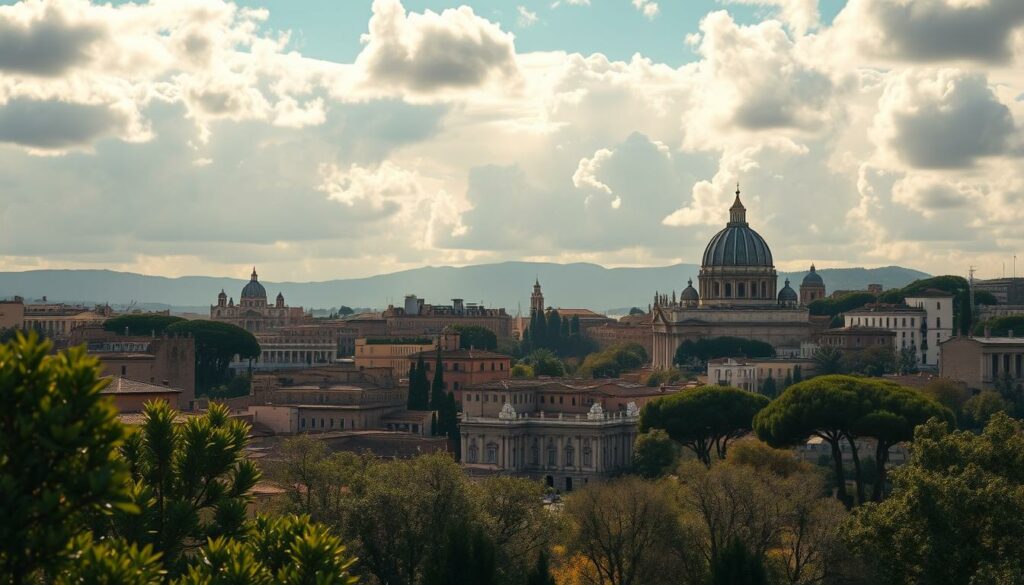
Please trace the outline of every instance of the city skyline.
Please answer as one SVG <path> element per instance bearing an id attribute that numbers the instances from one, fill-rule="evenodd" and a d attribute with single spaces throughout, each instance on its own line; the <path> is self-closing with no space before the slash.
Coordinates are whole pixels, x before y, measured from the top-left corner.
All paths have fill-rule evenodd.
<path id="1" fill-rule="evenodd" d="M 677 3 L 636 0 L 521 2 L 390 0 L 356 3 L 219 2 L 100 5 L 77 1 L 4 3 L 0 8 L 0 258 L 0 269 L 101 268 L 171 276 L 245 274 L 254 263 L 280 280 L 311 281 L 374 275 L 427 265 L 468 265 L 514 260 L 597 263 L 606 266 L 697 264 L 707 239 L 720 228 L 738 180 L 753 227 L 771 241 L 779 269 L 899 265 L 928 272 L 999 277 L 1020 248 L 1024 175 L 1020 168 L 1024 83 L 1024 4 L 1011 0 L 918 2 L 913 7 L 884 0 L 742 0 Z"/>

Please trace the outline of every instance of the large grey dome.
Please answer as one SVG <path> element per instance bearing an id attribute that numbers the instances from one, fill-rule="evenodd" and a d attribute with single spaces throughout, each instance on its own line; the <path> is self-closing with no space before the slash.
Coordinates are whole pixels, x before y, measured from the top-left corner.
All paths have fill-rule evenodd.
<path id="1" fill-rule="evenodd" d="M 736 225 L 731 222 L 728 226 L 716 234 L 707 245 L 702 262 L 703 266 L 759 266 L 770 267 L 774 265 L 770 249 L 763 238 L 745 223 Z"/>
<path id="2" fill-rule="evenodd" d="M 773 267 L 773 261 L 770 249 L 765 241 L 757 232 L 750 228 L 746 220 L 746 211 L 739 198 L 739 190 L 737 189 L 736 198 L 730 210 L 730 220 L 725 228 L 712 237 L 705 250 L 702 263 L 703 267 L 724 266 L 750 266 Z"/>
<path id="3" fill-rule="evenodd" d="M 266 289 L 258 281 L 257 274 L 254 267 L 250 282 L 246 284 L 242 291 L 241 296 L 242 299 L 256 298 L 265 300 L 267 297 Z"/>

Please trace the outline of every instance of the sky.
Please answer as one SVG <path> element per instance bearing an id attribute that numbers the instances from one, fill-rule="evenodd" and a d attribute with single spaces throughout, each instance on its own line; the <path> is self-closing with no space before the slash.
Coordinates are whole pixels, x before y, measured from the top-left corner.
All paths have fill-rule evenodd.
<path id="1" fill-rule="evenodd" d="M 778 269 L 900 265 L 938 273 L 1000 277 L 1024 242 L 1024 3 L 1019 0 L 270 0 L 158 0 L 147 3 L 36 0 L 0 3 L 0 269 L 101 268 L 171 276 L 195 274 L 246 277 L 254 264 L 267 280 L 313 281 L 365 276 L 427 265 L 462 265 L 512 260 L 594 262 L 610 267 L 698 263 L 707 240 L 724 226 L 738 181 L 751 226 L 767 238 Z"/>

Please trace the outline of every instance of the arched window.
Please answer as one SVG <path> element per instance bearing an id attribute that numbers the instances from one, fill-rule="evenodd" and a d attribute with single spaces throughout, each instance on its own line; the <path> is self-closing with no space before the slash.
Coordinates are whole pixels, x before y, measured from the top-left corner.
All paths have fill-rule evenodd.
<path id="1" fill-rule="evenodd" d="M 746 295 L 746 287 L 745 283 L 742 283 L 742 282 L 737 284 L 737 297 L 740 298 L 744 298 Z"/>
<path id="2" fill-rule="evenodd" d="M 557 452 L 553 442 L 549 442 L 547 449 L 547 465 L 552 466 L 557 466 Z"/>
<path id="3" fill-rule="evenodd" d="M 497 464 L 497 452 L 498 448 L 497 444 L 492 442 L 487 444 L 485 454 L 486 457 L 485 462 L 489 464 Z"/>
<path id="4" fill-rule="evenodd" d="M 565 466 L 574 466 L 574 449 L 571 444 L 570 444 L 565 447 Z"/>
<path id="5" fill-rule="evenodd" d="M 713 297 L 719 297 L 720 295 L 720 286 L 718 282 L 714 282 L 713 285 Z"/>
<path id="6" fill-rule="evenodd" d="M 536 438 L 533 442 L 531 449 L 531 463 L 534 465 L 539 465 L 539 447 Z"/>
<path id="7" fill-rule="evenodd" d="M 478 460 L 478 448 L 475 439 L 471 439 L 468 451 L 468 463 L 476 463 Z"/>
<path id="8" fill-rule="evenodd" d="M 582 458 L 583 456 L 583 465 L 586 467 L 592 467 L 592 451 L 590 441 L 589 439 L 585 439 L 583 443 Z"/>
<path id="9" fill-rule="evenodd" d="M 732 287 L 731 283 L 725 283 L 724 288 L 725 294 L 723 295 L 727 298 L 731 298 L 732 296 Z"/>
<path id="10" fill-rule="evenodd" d="M 766 282 L 762 280 L 761 285 L 761 297 L 764 298 L 768 298 Z"/>

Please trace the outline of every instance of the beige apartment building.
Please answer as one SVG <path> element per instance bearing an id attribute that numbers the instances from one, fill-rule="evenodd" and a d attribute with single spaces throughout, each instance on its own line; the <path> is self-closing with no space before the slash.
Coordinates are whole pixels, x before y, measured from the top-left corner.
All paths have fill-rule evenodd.
<path id="1" fill-rule="evenodd" d="M 941 343 L 940 376 L 963 381 L 970 389 L 994 389 L 997 383 L 1008 378 L 1015 385 L 1024 384 L 1024 337 L 956 337 Z"/>
<path id="2" fill-rule="evenodd" d="M 355 343 L 355 366 L 361 369 L 374 368 L 389 368 L 396 379 L 408 376 L 411 357 L 422 352 L 436 350 L 437 342 L 429 337 L 383 338 L 357 339 Z"/>

